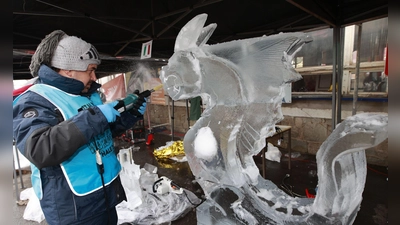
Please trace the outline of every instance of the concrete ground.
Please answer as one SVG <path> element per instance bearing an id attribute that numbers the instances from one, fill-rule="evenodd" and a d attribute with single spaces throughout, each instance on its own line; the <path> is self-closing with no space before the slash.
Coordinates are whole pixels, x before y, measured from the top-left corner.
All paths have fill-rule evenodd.
<path id="1" fill-rule="evenodd" d="M 360 210 L 353 225 L 380 225 L 387 224 L 388 216 L 388 172 L 386 167 L 368 165 L 368 170 L 366 183 L 363 195 L 363 199 Z M 281 162 L 278 162 L 266 160 L 266 178 L 272 181 L 279 186 L 284 183 L 292 187 L 292 192 L 301 195 L 305 195 L 305 189 L 313 190 L 317 184 L 315 155 L 301 155 L 300 157 L 292 159 L 291 166 L 292 169 L 288 170 L 288 158 L 284 156 L 285 151 L 281 149 L 282 155 Z M 202 189 L 197 183 L 193 182 L 194 178 L 187 162 L 178 162 L 171 160 L 159 161 L 153 156 L 152 152 L 161 146 L 165 146 L 167 142 L 172 141 L 171 136 L 156 133 L 154 137 L 154 141 L 152 145 L 148 146 L 143 142 L 134 145 L 140 147 L 139 151 L 135 151 L 132 157 L 135 163 L 142 168 L 147 163 L 158 167 L 158 176 L 166 176 L 182 187 L 188 189 L 201 198 L 203 194 Z M 13 212 L 14 224 L 19 225 L 38 225 L 39 223 L 23 219 L 23 214 L 25 209 L 24 205 L 20 206 L 17 203 L 13 205 Z M 170 223 L 172 225 L 197 225 L 196 210 L 193 209 L 181 218 Z M 129 148 L 132 144 L 122 140 L 116 140 L 116 149 Z M 30 173 L 22 174 L 23 183 L 25 188 L 31 187 L 30 178 Z M 261 172 L 261 157 L 255 155 L 254 159 Z M 17 176 L 19 191 L 21 193 L 21 177 Z M 176 135 L 173 140 L 180 140 L 183 135 Z M 283 179 L 287 174 L 290 174 L 290 179 Z M 15 184 L 14 186 L 14 196 L 16 200 Z M 47 224 L 44 220 L 40 225 L 45 225 Z"/>
<path id="2" fill-rule="evenodd" d="M 14 183 L 13 195 L 15 200 L 15 204 L 13 206 L 13 217 L 14 225 L 39 225 L 37 224 L 43 225 L 47 225 L 47 221 L 41 221 L 43 222 L 39 223 L 35 221 L 29 221 L 24 219 L 23 217 L 26 206 L 27 205 L 23 205 L 24 201 L 18 201 L 17 197 L 17 193 L 15 184 Z M 26 171 L 21 175 L 23 176 L 17 176 L 18 189 L 18 193 L 28 188 L 32 187 L 31 183 L 30 174 L 31 176 L 30 171 Z M 22 177 L 22 181 L 21 183 L 21 179 Z M 26 201 L 25 204 L 27 203 Z"/>
<path id="3" fill-rule="evenodd" d="M 172 141 L 172 136 L 160 135 L 156 134 L 153 143 L 149 147 L 143 142 L 134 145 L 140 147 L 139 151 L 134 152 L 133 157 L 135 164 L 140 165 L 141 168 L 147 163 L 158 167 L 158 175 L 167 177 L 174 181 L 181 186 L 193 192 L 200 198 L 203 193 L 200 186 L 192 182 L 194 179 L 187 162 L 176 162 L 172 160 L 162 161 L 157 161 L 152 154 L 153 150 L 166 145 L 167 142 Z M 13 220 L 15 225 L 45 225 L 49 224 L 45 220 L 40 223 L 33 221 L 24 220 L 23 216 L 26 206 L 17 204 L 16 186 L 14 184 L 14 190 L 13 195 L 16 201 L 16 204 L 13 205 Z M 195 209 L 188 212 L 184 217 L 170 223 L 172 225 L 185 225 L 196 224 L 196 214 Z M 17 175 L 18 190 L 19 194 L 23 190 L 31 187 L 30 171 L 25 171 L 22 175 L 22 184 L 21 181 L 21 176 Z M 131 143 L 119 140 L 115 140 L 116 151 L 117 150 L 130 147 Z M 178 134 L 173 140 L 181 140 L 183 134 Z"/>

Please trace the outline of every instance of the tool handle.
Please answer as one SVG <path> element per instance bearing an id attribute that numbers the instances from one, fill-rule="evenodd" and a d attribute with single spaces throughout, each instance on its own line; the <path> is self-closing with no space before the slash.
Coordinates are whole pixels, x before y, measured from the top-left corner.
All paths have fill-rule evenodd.
<path id="1" fill-rule="evenodd" d="M 144 91 L 141 93 L 137 95 L 140 97 L 141 97 L 145 98 L 150 96 L 152 92 L 151 90 L 148 90 Z"/>
<path id="2" fill-rule="evenodd" d="M 123 100 L 118 100 L 118 101 L 117 105 L 114 106 L 114 110 L 115 109 L 121 113 L 122 112 L 126 110 L 125 108 L 125 104 Z"/>

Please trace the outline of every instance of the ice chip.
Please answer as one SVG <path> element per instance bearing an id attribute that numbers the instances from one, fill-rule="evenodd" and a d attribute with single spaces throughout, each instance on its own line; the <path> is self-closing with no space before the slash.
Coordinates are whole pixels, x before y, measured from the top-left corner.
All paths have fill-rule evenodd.
<path id="1" fill-rule="evenodd" d="M 145 163 L 144 167 L 143 168 L 147 171 L 154 174 L 157 173 L 158 168 L 155 166 L 151 164 Z"/>
<path id="2" fill-rule="evenodd" d="M 196 157 L 209 161 L 210 161 L 216 156 L 217 152 L 217 143 L 215 138 L 210 128 L 208 127 L 204 127 L 200 129 L 199 130 L 194 141 L 194 150 Z"/>

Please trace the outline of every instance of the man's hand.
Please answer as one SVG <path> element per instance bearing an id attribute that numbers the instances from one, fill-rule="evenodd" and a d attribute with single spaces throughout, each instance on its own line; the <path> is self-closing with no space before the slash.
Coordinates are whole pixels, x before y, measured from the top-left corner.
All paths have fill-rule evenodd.
<path id="1" fill-rule="evenodd" d="M 133 107 L 129 112 L 133 115 L 137 117 L 139 116 L 143 116 L 144 112 L 145 114 L 147 103 L 147 98 L 138 98 Z"/>
<path id="2" fill-rule="evenodd" d="M 106 104 L 96 106 L 101 110 L 101 111 L 104 115 L 109 123 L 115 122 L 117 116 L 120 116 L 120 113 L 115 109 L 114 108 L 115 104 L 116 106 L 118 102 L 116 101 Z"/>

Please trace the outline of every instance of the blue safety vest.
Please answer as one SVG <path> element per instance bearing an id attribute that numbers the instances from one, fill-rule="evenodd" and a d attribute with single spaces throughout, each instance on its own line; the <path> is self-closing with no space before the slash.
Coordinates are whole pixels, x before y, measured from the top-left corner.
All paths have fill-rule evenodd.
<path id="1" fill-rule="evenodd" d="M 98 135 L 86 145 L 82 146 L 67 160 L 61 163 L 62 170 L 73 193 L 79 196 L 84 196 L 102 188 L 102 182 L 97 167 L 95 152 L 97 148 L 100 153 L 104 167 L 104 172 L 103 176 L 105 185 L 111 183 L 118 175 L 121 169 L 121 166 L 114 152 L 112 136 L 110 129 L 108 129 L 103 133 Z M 35 84 L 26 91 L 32 91 L 44 97 L 59 109 L 65 121 L 66 120 L 77 114 L 79 109 L 83 110 L 95 105 L 102 104 L 100 97 L 97 93 L 88 98 L 83 96 L 70 94 L 48 85 L 44 84 Z M 35 192 L 40 200 L 42 197 L 42 188 L 39 169 L 31 163 L 32 175 L 32 185 Z M 13 101 L 15 102 L 20 98 L 17 98 Z"/>

